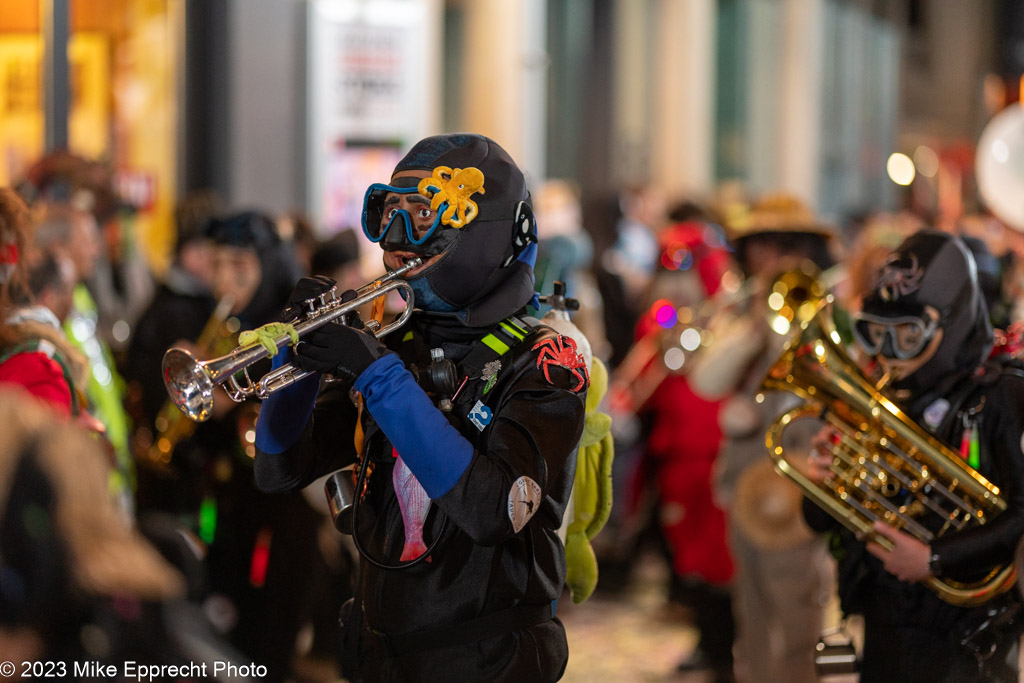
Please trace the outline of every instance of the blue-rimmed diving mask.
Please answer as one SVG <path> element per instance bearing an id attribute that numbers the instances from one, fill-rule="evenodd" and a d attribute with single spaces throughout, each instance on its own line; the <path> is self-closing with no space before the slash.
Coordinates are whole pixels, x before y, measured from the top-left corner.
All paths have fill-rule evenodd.
<path id="1" fill-rule="evenodd" d="M 365 235 L 373 242 L 378 243 L 384 240 L 396 225 L 399 230 L 403 230 L 408 243 L 418 246 L 423 244 L 433 236 L 442 225 L 441 216 L 448 204 L 443 202 L 436 212 L 430 208 L 431 200 L 420 194 L 416 185 L 405 187 L 380 183 L 375 183 L 369 187 L 365 195 L 362 216 L 362 227 Z M 402 241 L 399 236 L 392 234 L 388 242 Z M 408 195 L 407 200 L 401 195 Z"/>

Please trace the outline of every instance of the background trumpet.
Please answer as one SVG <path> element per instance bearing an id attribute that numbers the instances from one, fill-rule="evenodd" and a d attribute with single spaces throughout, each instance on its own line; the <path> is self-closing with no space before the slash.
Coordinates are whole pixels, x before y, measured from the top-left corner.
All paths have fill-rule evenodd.
<path id="1" fill-rule="evenodd" d="M 736 270 L 728 270 L 723 274 L 718 294 L 695 305 L 675 308 L 665 299 L 654 303 L 651 310 L 658 324 L 636 342 L 616 370 L 612 383 L 612 393 L 619 413 L 634 413 L 642 407 L 669 374 L 687 374 L 697 356 L 715 342 L 715 332 L 722 317 L 744 310 L 754 305 L 761 306 L 768 327 L 780 335 L 787 336 L 792 326 L 810 317 L 825 295 L 826 285 L 818 269 L 809 261 L 784 272 L 775 277 L 767 288 L 755 286 L 751 278 L 742 282 Z"/>
<path id="2" fill-rule="evenodd" d="M 179 442 L 192 435 L 196 427 L 195 422 L 189 420 L 183 412 L 177 409 L 173 401 L 168 399 L 161 408 L 154 421 L 154 433 L 151 444 L 141 450 L 140 454 L 146 461 L 160 469 L 164 468 L 169 464 L 175 448 Z M 239 324 L 238 319 L 229 315 L 234 301 L 228 296 L 219 301 L 214 311 L 208 320 L 195 343 L 197 353 L 206 356 L 223 354 L 236 347 Z"/>
<path id="3" fill-rule="evenodd" d="M 248 368 L 272 354 L 260 344 L 248 347 L 239 347 L 219 358 L 201 361 L 186 349 L 172 348 L 166 352 L 162 363 L 165 386 L 172 401 L 188 417 L 198 422 L 207 420 L 212 412 L 215 386 L 222 385 L 231 400 L 242 401 L 251 397 L 264 398 L 312 374 L 289 364 L 268 373 L 256 382 L 249 377 Z M 421 259 L 416 258 L 381 278 L 358 289 L 355 298 L 345 302 L 338 298 L 336 288 L 305 302 L 305 318 L 294 324 L 294 331 L 300 338 L 325 324 L 337 320 L 391 291 L 403 290 L 405 307 L 392 323 L 381 327 L 376 320 L 368 321 L 365 328 L 379 338 L 403 325 L 411 314 L 414 303 L 414 295 L 411 286 L 399 277 L 421 265 Z M 278 350 L 292 341 L 290 334 L 283 333 L 273 340 Z"/>

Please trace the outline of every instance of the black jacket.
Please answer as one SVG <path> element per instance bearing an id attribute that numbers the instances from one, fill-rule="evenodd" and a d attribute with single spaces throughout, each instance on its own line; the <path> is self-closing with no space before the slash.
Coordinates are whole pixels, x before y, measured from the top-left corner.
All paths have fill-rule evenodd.
<path id="1" fill-rule="evenodd" d="M 439 346 L 459 366 L 457 376 L 472 375 L 446 417 L 475 450 L 469 466 L 451 490 L 433 501 L 423 534 L 428 546 L 441 535 L 427 562 L 401 570 L 385 569 L 363 561 L 360 591 L 367 627 L 390 636 L 442 629 L 524 605 L 547 606 L 561 595 L 566 569 L 563 547 L 557 533 L 573 482 L 576 448 L 583 429 L 586 389 L 585 370 L 570 370 L 553 361 L 564 348 L 558 334 L 540 325 L 498 359 L 503 366 L 491 388 L 462 362 L 491 328 L 472 330 L 439 322 L 436 316 L 417 313 L 406 327 L 387 337 L 407 365 L 426 366 L 426 349 Z M 367 680 L 554 680 L 561 676 L 567 657 L 564 631 L 556 618 L 544 623 L 473 643 L 422 651 L 394 660 L 374 647 L 362 671 Z M 353 462 L 356 412 L 344 386 L 328 383 L 320 394 L 311 419 L 297 442 L 278 456 L 257 452 L 256 473 L 259 486 L 268 491 L 290 490 Z M 357 518 L 359 542 L 371 557 L 388 566 L 398 563 L 404 540 L 403 523 L 392 481 L 394 458 L 389 441 L 364 411 L 365 451 L 373 466 L 367 497 L 359 506 Z M 513 487 L 524 476 L 537 483 L 542 491 L 538 510 L 517 534 L 510 513 Z M 493 412 L 489 423 L 480 430 L 468 416 L 479 400 Z M 402 343 L 410 337 L 423 343 Z"/>

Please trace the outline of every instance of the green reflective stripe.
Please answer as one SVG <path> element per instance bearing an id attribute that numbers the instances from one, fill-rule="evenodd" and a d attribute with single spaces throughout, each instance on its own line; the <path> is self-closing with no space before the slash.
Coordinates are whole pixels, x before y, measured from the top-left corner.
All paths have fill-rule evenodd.
<path id="1" fill-rule="evenodd" d="M 525 335 L 514 327 L 506 322 L 501 322 L 500 325 L 503 330 L 521 342 L 524 339 Z"/>
<path id="2" fill-rule="evenodd" d="M 410 341 L 414 338 L 414 334 L 411 330 L 406 332 L 402 339 L 402 342 L 406 342 Z"/>
<path id="3" fill-rule="evenodd" d="M 509 351 L 510 347 L 499 339 L 493 334 L 488 334 L 480 340 L 488 347 L 500 355 L 503 355 Z"/>
<path id="4" fill-rule="evenodd" d="M 517 318 L 511 317 L 503 321 L 510 325 L 515 329 L 519 331 L 521 335 L 520 339 L 524 338 L 529 332 L 529 328 L 521 321 Z"/>

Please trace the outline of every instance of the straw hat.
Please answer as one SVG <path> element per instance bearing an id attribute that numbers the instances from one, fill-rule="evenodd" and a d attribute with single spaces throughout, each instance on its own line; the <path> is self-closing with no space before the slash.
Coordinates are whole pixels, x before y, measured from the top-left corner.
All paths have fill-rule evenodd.
<path id="1" fill-rule="evenodd" d="M 782 193 L 773 193 L 763 196 L 750 207 L 733 205 L 726 218 L 727 232 L 730 239 L 734 241 L 757 234 L 774 233 L 806 233 L 830 237 L 836 235 L 836 228 L 816 217 L 810 207 L 793 195 Z"/>

